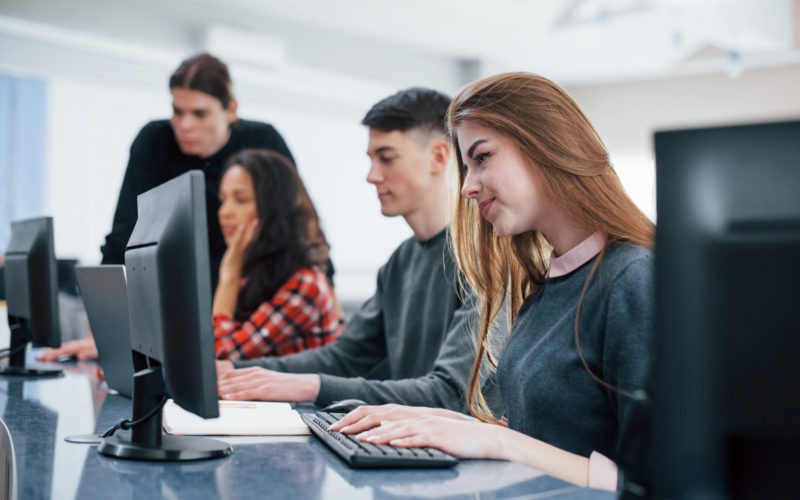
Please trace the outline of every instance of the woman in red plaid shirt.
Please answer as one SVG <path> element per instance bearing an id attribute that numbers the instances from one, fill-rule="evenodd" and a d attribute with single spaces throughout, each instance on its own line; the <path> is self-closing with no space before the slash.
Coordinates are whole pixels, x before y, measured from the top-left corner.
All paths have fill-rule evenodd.
<path id="1" fill-rule="evenodd" d="M 340 319 L 333 293 L 323 269 L 327 262 L 327 245 L 320 229 L 316 212 L 304 186 L 290 161 L 277 153 L 264 150 L 244 150 L 230 159 L 221 181 L 219 195 L 221 204 L 218 214 L 227 249 L 221 262 L 219 280 L 213 303 L 213 325 L 216 339 L 215 348 L 217 358 L 234 360 L 267 356 L 279 356 L 319 347 L 334 341 L 341 331 Z"/>

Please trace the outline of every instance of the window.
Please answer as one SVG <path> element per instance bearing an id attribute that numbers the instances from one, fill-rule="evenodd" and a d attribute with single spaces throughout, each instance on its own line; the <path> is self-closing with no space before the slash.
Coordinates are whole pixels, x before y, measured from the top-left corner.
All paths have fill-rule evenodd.
<path id="1" fill-rule="evenodd" d="M 0 253 L 4 252 L 9 239 L 11 221 L 43 215 L 45 194 L 45 128 L 46 106 L 46 85 L 44 81 L 0 74 Z"/>

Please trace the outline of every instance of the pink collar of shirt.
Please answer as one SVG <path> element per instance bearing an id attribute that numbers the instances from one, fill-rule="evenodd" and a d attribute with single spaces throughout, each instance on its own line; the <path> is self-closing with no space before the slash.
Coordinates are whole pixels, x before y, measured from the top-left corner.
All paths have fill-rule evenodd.
<path id="1" fill-rule="evenodd" d="M 553 278 L 563 276 L 570 273 L 593 258 L 600 253 L 604 246 L 606 239 L 604 235 L 599 231 L 594 233 L 561 256 L 556 256 L 555 251 L 551 254 L 548 277 Z"/>

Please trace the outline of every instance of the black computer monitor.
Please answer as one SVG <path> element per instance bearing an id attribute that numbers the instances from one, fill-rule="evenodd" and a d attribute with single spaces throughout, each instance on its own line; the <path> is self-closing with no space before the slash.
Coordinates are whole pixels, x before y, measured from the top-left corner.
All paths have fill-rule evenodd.
<path id="1" fill-rule="evenodd" d="M 656 235 L 657 324 L 654 406 L 655 493 L 658 498 L 775 498 L 796 495 L 795 475 L 800 469 L 800 241 L 800 121 L 659 132 L 655 134 L 658 221 Z"/>
<path id="2" fill-rule="evenodd" d="M 191 171 L 138 196 L 138 218 L 125 252 L 131 344 L 136 372 L 133 378 L 133 422 L 130 439 L 114 436 L 105 439 L 97 449 L 102 454 L 123 458 L 150 460 L 191 460 L 222 456 L 232 453 L 228 443 L 204 438 L 162 435 L 162 405 L 167 396 L 172 397 L 183 408 L 205 418 L 217 417 L 219 413 L 214 352 L 214 338 L 211 322 L 211 293 L 204 176 L 201 171 Z"/>
<path id="3" fill-rule="evenodd" d="M 10 345 L 6 354 L 9 360 L 7 365 L 0 367 L 0 375 L 34 376 L 58 376 L 63 374 L 63 370 L 50 368 L 25 366 L 26 348 L 29 343 L 38 346 L 59 347 L 61 340 L 59 323 L 57 263 L 54 250 L 53 221 L 50 216 L 11 222 L 11 238 L 5 254 L 5 281 L 8 321 L 10 332 Z"/>

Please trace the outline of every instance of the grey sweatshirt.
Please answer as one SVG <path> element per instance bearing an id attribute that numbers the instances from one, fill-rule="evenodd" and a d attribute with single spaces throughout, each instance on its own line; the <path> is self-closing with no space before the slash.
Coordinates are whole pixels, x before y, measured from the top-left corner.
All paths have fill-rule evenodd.
<path id="1" fill-rule="evenodd" d="M 618 460 L 622 451 L 631 452 L 625 447 L 636 446 L 649 431 L 648 422 L 636 418 L 638 402 L 598 384 L 583 367 L 574 342 L 574 321 L 580 292 L 595 258 L 571 273 L 547 280 L 539 296 L 526 301 L 517 316 L 509 343 L 499 362 L 497 377 L 505 404 L 509 427 L 563 449 L 588 457 L 592 451 L 598 451 L 624 467 Z M 644 248 L 630 245 L 614 245 L 606 253 L 582 303 L 579 332 L 583 354 L 589 366 L 601 379 L 615 387 L 631 392 L 647 389 L 653 357 L 654 323 L 654 292 L 652 251 Z"/>
<path id="2" fill-rule="evenodd" d="M 446 230 L 428 240 L 421 241 L 411 238 L 402 243 L 379 271 L 376 292 L 354 315 L 336 342 L 320 348 L 283 357 L 236 361 L 235 367 L 256 366 L 288 373 L 321 373 L 321 390 L 315 402 L 320 405 L 345 398 L 359 398 L 371 404 L 395 403 L 446 408 L 466 412 L 466 388 L 475 352 L 474 335 L 477 328 L 477 314 L 472 304 L 463 303 L 456 287 L 457 270 L 447 244 Z M 365 378 L 383 363 L 388 363 L 390 380 L 374 380 Z M 489 382 L 486 392 L 497 406 L 497 392 Z"/>

